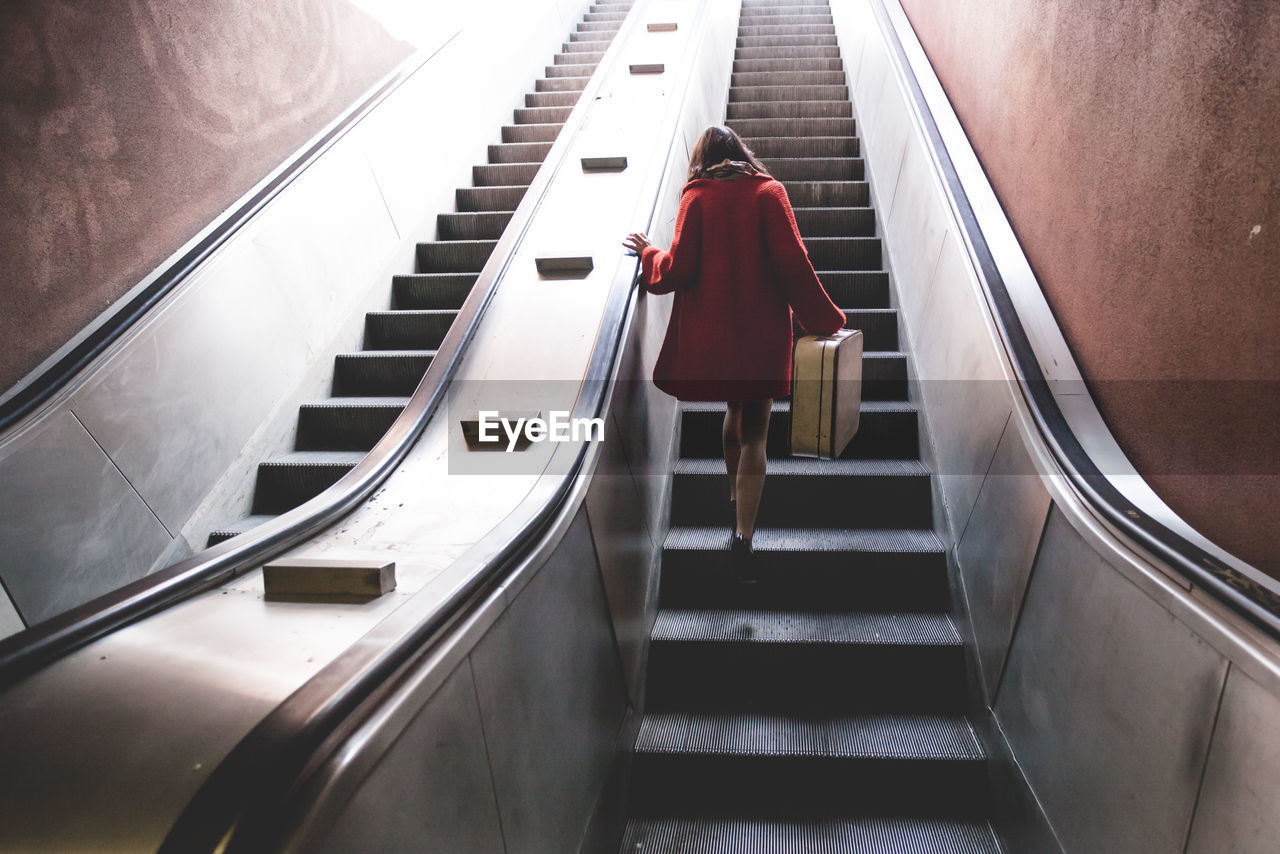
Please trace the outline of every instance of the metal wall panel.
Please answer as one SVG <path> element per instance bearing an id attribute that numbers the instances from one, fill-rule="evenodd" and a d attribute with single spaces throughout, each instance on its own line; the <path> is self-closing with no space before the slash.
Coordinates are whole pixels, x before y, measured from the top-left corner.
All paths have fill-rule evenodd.
<path id="1" fill-rule="evenodd" d="M 937 192 L 935 175 L 922 145 L 912 138 L 906 147 L 890 208 L 882 214 L 885 220 L 884 241 L 889 254 L 903 316 L 915 322 L 927 302 L 935 280 L 934 275 L 949 224 L 949 216 Z"/>
<path id="2" fill-rule="evenodd" d="M 0 638 L 6 637 L 23 629 L 24 625 L 20 616 L 5 590 L 0 589 Z"/>
<path id="3" fill-rule="evenodd" d="M 478 696 L 508 854 L 576 851 L 614 758 L 615 743 L 626 705 L 625 687 L 612 636 L 586 515 L 580 511 L 557 550 L 472 653 Z"/>
<path id="4" fill-rule="evenodd" d="M 1280 697 L 1268 691 L 1237 669 L 1232 669 L 1228 678 L 1186 854 L 1273 854 L 1280 845 L 1280 740 L 1275 736 L 1280 718 Z"/>
<path id="5" fill-rule="evenodd" d="M 72 414 L 64 410 L 29 433 L 20 446 L 11 446 L 0 464 L 0 557 L 5 586 L 26 624 L 33 624 L 144 575 L 153 561 L 172 541 L 167 531 Z"/>
<path id="6" fill-rule="evenodd" d="M 1182 850 L 1200 782 L 1227 665 L 1226 660 L 1108 564 L 1082 540 L 1056 508 L 1050 514 L 995 710 L 1010 744 L 1066 851 L 1166 854 Z"/>
<path id="7" fill-rule="evenodd" d="M 1000 439 L 991 469 L 982 486 L 968 524 L 957 546 L 957 555 L 976 641 L 987 701 L 994 704 L 1001 673 L 1052 501 L 1027 451 L 1016 425 L 1011 422 Z"/>
<path id="8" fill-rule="evenodd" d="M 383 757 L 342 811 L 318 851 L 339 854 L 361 851 L 424 854 L 502 854 L 504 847 L 470 662 L 466 661 L 454 671 Z"/>

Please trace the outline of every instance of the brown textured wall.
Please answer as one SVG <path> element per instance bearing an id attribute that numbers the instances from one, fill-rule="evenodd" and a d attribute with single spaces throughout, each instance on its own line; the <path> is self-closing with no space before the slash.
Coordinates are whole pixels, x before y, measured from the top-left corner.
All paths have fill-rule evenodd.
<path id="1" fill-rule="evenodd" d="M 0 309 L 0 389 L 8 389 L 267 174 L 398 63 L 412 50 L 346 0 L 8 0 L 0 5 Z"/>
<path id="2" fill-rule="evenodd" d="M 1002 201 L 1104 414 L 1122 446 L 1164 500 L 1206 536 L 1246 560 L 1280 578 L 1280 180 L 1280 4 L 1272 0 L 1155 0 L 1121 3 L 1073 0 L 903 0 L 903 5 Z"/>

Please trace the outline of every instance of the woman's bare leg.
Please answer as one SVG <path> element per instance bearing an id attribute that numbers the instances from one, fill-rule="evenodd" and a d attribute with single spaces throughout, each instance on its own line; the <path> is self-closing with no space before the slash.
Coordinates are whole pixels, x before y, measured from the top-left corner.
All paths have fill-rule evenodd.
<path id="1" fill-rule="evenodd" d="M 729 485 L 728 501 L 733 502 L 737 497 L 737 478 L 741 447 L 741 429 L 742 403 L 728 402 L 722 432 L 723 449 Z"/>
<path id="2" fill-rule="evenodd" d="M 766 470 L 766 443 L 772 400 L 742 402 L 739 425 L 740 447 L 736 479 L 737 511 L 737 530 L 748 542 L 752 538 L 761 497 Z"/>

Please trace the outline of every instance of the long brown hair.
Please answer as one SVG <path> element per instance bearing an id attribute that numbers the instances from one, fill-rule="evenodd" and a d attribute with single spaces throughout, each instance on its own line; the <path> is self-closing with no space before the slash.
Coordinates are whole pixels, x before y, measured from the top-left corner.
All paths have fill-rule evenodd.
<path id="1" fill-rule="evenodd" d="M 767 174 L 767 170 L 755 155 L 732 129 L 724 126 L 712 126 L 702 133 L 694 147 L 690 159 L 687 181 L 703 177 L 707 170 L 725 161 L 736 161 L 746 164 L 749 169 L 761 174 Z"/>

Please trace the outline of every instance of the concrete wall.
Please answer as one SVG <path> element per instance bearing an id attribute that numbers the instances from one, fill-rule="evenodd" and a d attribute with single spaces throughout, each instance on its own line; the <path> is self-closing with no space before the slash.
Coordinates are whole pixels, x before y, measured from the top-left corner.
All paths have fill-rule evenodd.
<path id="1" fill-rule="evenodd" d="M 1169 505 L 1213 541 L 1276 577 L 1280 572 L 1280 372 L 1280 300 L 1274 291 L 1280 262 L 1280 141 L 1273 129 L 1280 108 L 1280 5 L 1259 0 L 1177 0 L 1140 4 L 1101 4 L 1084 0 L 903 0 L 903 5 L 996 190 L 1108 423 L 1134 464 Z"/>
<path id="2" fill-rule="evenodd" d="M 207 0 L 178 4 L 141 0 L 80 3 L 16 0 L 0 7 L 0 204 L 0 264 L 7 282 L 0 294 L 0 390 L 12 386 L 284 160 L 414 49 L 348 0 Z"/>

